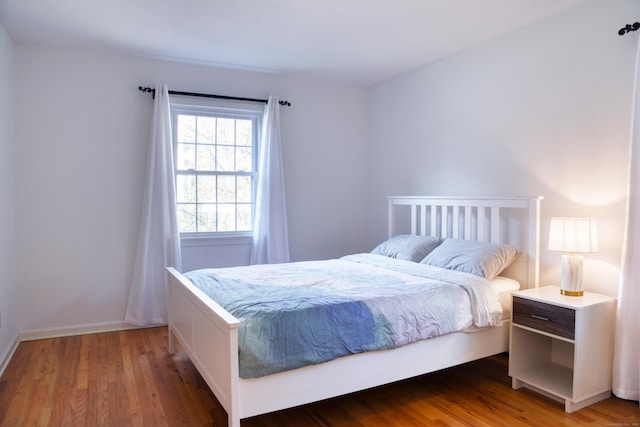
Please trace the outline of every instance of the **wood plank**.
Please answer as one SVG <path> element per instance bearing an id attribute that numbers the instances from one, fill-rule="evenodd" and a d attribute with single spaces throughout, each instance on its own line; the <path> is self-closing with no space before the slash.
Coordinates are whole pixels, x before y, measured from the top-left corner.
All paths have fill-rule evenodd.
<path id="1" fill-rule="evenodd" d="M 167 328 L 152 328 L 27 342 L 21 343 L 0 380 L 0 426 L 45 425 L 57 426 L 114 425 L 139 426 L 226 426 L 226 415 L 192 364 L 179 347 L 176 356 L 167 354 Z M 243 420 L 242 427 L 308 426 L 413 426 L 418 425 L 441 426 L 568 426 L 638 425 L 640 418 L 638 403 L 611 398 L 571 414 L 565 412 L 562 404 L 524 389 L 513 391 L 508 373 L 508 355 L 499 355 L 416 378 L 324 401 Z"/>
<path id="2" fill-rule="evenodd" d="M 128 399 L 127 405 L 130 416 L 131 426 L 136 427 L 144 426 L 144 420 L 142 416 L 142 411 L 139 397 L 136 388 L 135 372 L 133 364 L 132 350 L 130 346 L 130 342 L 128 338 L 131 335 L 124 332 L 119 332 L 119 338 L 122 355 L 123 373 L 122 384 L 125 389 Z"/>

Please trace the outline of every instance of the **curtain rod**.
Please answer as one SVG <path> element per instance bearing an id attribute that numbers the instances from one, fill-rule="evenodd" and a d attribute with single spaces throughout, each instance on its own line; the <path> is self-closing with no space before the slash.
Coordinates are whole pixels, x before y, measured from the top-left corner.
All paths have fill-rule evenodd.
<path id="1" fill-rule="evenodd" d="M 220 99 L 233 100 L 253 102 L 264 103 L 268 103 L 267 99 L 246 98 L 242 97 L 236 97 L 220 95 L 207 94 L 188 92 L 178 91 L 174 91 L 170 90 L 169 93 L 171 95 L 177 95 L 197 97 L 213 98 Z M 139 86 L 137 89 L 144 93 L 152 93 L 152 95 L 155 99 L 155 88 Z M 284 100 L 280 100 L 278 104 L 285 106 L 291 106 L 291 102 Z"/>
<path id="2" fill-rule="evenodd" d="M 618 33 L 621 36 L 633 31 L 636 31 L 640 29 L 640 22 L 636 22 L 633 24 L 628 24 L 624 27 L 619 30 Z"/>

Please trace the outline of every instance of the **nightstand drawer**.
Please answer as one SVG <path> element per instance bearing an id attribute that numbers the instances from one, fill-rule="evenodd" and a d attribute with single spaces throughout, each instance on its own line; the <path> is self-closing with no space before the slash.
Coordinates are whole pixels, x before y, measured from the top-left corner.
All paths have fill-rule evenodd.
<path id="1" fill-rule="evenodd" d="M 573 340 L 575 336 L 575 310 L 567 308 L 531 300 L 514 296 L 512 316 L 514 323 Z"/>

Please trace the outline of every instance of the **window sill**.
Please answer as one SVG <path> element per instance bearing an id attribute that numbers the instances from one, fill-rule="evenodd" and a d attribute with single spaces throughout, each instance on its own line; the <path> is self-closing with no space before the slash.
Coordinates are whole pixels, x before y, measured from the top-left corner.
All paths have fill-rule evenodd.
<path id="1" fill-rule="evenodd" d="M 251 245 L 253 241 L 252 235 L 235 235 L 231 236 L 227 235 L 228 236 L 181 236 L 180 241 L 182 247 L 209 246 L 245 245 Z"/>

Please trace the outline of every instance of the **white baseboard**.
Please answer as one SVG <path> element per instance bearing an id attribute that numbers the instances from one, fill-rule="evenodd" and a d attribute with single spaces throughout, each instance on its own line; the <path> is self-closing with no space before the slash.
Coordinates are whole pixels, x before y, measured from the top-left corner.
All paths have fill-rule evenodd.
<path id="1" fill-rule="evenodd" d="M 13 356 L 19 345 L 20 341 L 18 337 L 16 337 L 13 343 L 10 347 L 5 354 L 0 357 L 0 377 L 1 377 Z"/>
<path id="2" fill-rule="evenodd" d="M 124 322 L 107 322 L 103 323 L 80 325 L 70 327 L 24 330 L 19 335 L 20 341 L 28 341 L 40 339 L 54 338 L 68 336 L 117 331 L 124 330 L 138 329 L 142 327 L 140 326 Z"/>

